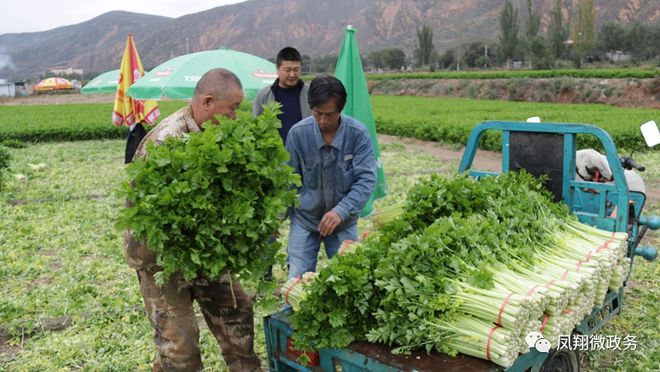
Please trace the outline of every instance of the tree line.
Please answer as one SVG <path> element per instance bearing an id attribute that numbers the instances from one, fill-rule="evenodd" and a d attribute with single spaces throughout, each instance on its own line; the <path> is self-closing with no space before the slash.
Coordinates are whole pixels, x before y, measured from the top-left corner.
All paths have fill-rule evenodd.
<path id="1" fill-rule="evenodd" d="M 457 46 L 438 53 L 433 42 L 433 30 L 428 24 L 416 29 L 417 42 L 410 56 L 402 48 L 386 48 L 372 51 L 362 56 L 362 63 L 367 69 L 397 70 L 414 67 L 428 70 L 503 67 L 526 67 L 532 69 L 552 69 L 563 61 L 569 61 L 579 69 L 587 63 L 608 61 L 627 64 L 652 63 L 660 66 L 660 21 L 649 23 L 636 22 L 625 25 L 613 22 L 604 23 L 596 30 L 597 17 L 593 0 L 578 0 L 574 9 L 569 10 L 569 17 L 564 16 L 561 0 L 555 0 L 545 32 L 541 31 L 541 14 L 534 6 L 532 0 L 526 0 L 525 9 L 517 9 L 511 0 L 506 0 L 499 17 L 499 33 L 496 41 L 469 41 L 464 43 L 460 39 Z M 306 57 L 310 72 L 333 72 L 337 55 L 316 58 Z"/>
<path id="2" fill-rule="evenodd" d="M 527 18 L 522 36 L 517 32 L 520 22 L 517 15 L 518 11 L 512 4 L 510 0 L 506 0 L 500 18 L 499 53 L 499 57 L 508 63 L 511 59 L 524 60 L 531 68 L 542 69 L 553 68 L 560 59 L 571 60 L 578 69 L 588 62 L 604 61 L 633 63 L 650 62 L 660 65 L 660 21 L 648 24 L 637 22 L 626 25 L 614 22 L 603 23 L 597 32 L 596 28 L 597 15 L 594 0 L 578 0 L 568 20 L 564 19 L 561 6 L 561 0 L 555 0 L 546 34 L 540 36 L 540 15 L 533 7 L 532 0 L 527 0 L 526 6 Z M 614 58 L 615 53 L 620 58 Z"/>

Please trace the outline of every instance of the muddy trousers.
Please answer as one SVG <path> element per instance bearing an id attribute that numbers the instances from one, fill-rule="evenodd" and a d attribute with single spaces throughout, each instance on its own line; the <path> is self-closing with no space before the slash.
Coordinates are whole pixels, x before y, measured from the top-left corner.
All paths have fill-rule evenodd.
<path id="1" fill-rule="evenodd" d="M 173 275 L 168 282 L 161 287 L 155 283 L 153 273 L 145 270 L 137 270 L 140 286 L 149 320 L 155 331 L 154 339 L 158 354 L 153 364 L 153 371 L 197 371 L 202 369 L 199 345 L 199 330 L 196 320 L 192 301 L 197 300 L 207 324 L 221 348 L 224 359 L 231 372 L 260 371 L 260 362 L 253 349 L 253 313 L 251 301 L 236 279 L 231 280 L 231 288 L 228 275 L 224 275 L 220 280 L 214 281 L 199 279 L 192 282 L 184 282 L 178 274 Z"/>

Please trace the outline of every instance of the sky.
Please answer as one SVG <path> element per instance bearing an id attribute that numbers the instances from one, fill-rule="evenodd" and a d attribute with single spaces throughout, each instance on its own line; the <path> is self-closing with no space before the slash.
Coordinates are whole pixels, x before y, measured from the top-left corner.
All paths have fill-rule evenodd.
<path id="1" fill-rule="evenodd" d="M 184 15 L 198 12 L 219 6 L 242 2 L 246 0 L 218 0 L 214 1 L 196 0 L 0 0 L 0 35 L 7 33 L 13 33 L 43 31 L 59 27 L 83 22 L 110 11 L 119 10 L 156 15 L 166 16 L 174 18 Z"/>

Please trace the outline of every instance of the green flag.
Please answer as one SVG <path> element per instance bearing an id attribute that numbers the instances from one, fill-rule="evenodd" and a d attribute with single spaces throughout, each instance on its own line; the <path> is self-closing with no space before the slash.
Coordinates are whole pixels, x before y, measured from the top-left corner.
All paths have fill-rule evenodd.
<path id="1" fill-rule="evenodd" d="M 368 91 L 366 79 L 360 57 L 359 47 L 356 38 L 356 29 L 348 26 L 336 67 L 335 75 L 344 85 L 348 94 L 347 101 L 343 113 L 356 119 L 365 124 L 369 131 L 371 137 L 377 164 L 377 180 L 376 187 L 370 197 L 361 213 L 361 217 L 369 215 L 373 209 L 373 202 L 377 199 L 384 197 L 387 193 L 387 187 L 384 172 L 381 161 L 373 111 Z"/>

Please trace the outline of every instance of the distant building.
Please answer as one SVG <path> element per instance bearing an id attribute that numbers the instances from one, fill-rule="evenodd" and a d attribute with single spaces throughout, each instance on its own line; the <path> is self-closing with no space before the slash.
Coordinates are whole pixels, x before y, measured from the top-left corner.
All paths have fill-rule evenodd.
<path id="1" fill-rule="evenodd" d="M 15 82 L 15 89 L 16 95 L 20 97 L 24 96 L 28 96 L 32 94 L 33 92 L 33 85 L 28 83 L 24 81 L 19 81 L 21 82 Z"/>
<path id="2" fill-rule="evenodd" d="M 4 79 L 0 79 L 0 96 L 13 97 L 14 97 L 16 93 L 15 90 L 15 84 Z"/>
<path id="3" fill-rule="evenodd" d="M 622 62 L 630 62 L 631 58 L 631 53 L 627 52 L 619 51 L 611 51 L 606 53 L 606 57 L 611 61 L 615 63 Z"/>
<path id="4" fill-rule="evenodd" d="M 83 69 L 78 69 L 70 68 L 64 69 L 58 68 L 54 68 L 50 70 L 51 73 L 57 75 L 74 75 L 74 74 L 82 76 L 84 72 Z"/>

